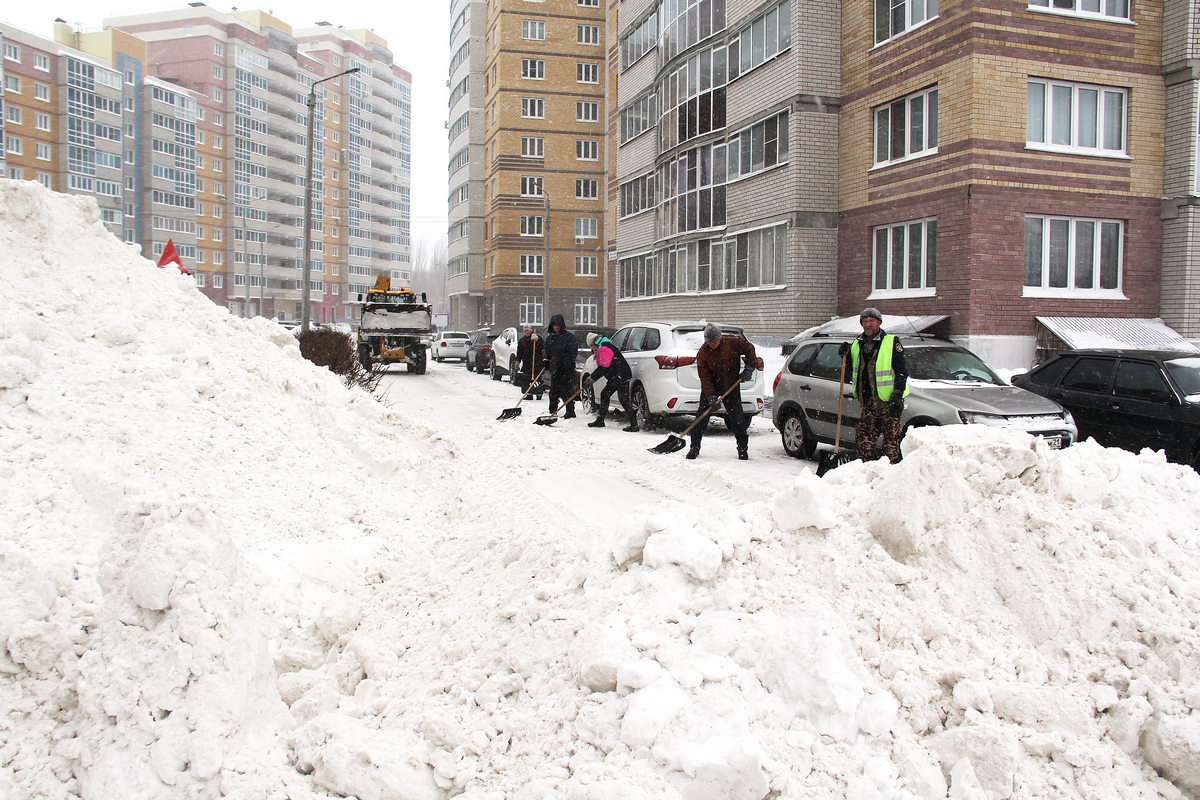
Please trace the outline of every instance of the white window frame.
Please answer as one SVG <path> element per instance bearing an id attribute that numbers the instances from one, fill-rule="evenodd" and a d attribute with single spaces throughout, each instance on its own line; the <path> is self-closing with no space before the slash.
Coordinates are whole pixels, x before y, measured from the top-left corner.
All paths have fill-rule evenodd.
<path id="1" fill-rule="evenodd" d="M 521 196 L 528 197 L 543 197 L 543 178 L 540 176 L 521 176 L 520 191 Z"/>
<path id="2" fill-rule="evenodd" d="M 37 112 L 35 112 L 35 129 L 48 132 L 51 131 L 51 126 L 52 124 L 50 115 Z"/>
<path id="3" fill-rule="evenodd" d="M 580 296 L 575 299 L 574 308 L 574 324 L 579 325 L 593 325 L 597 324 L 598 314 L 598 304 L 595 297 Z"/>
<path id="4" fill-rule="evenodd" d="M 50 68 L 50 64 L 49 55 L 38 53 L 34 53 L 34 68 L 40 71 L 49 72 Z"/>
<path id="5" fill-rule="evenodd" d="M 6 153 L 14 155 L 23 155 L 23 146 L 22 139 L 10 135 L 6 137 L 6 144 L 5 149 Z"/>
<path id="6" fill-rule="evenodd" d="M 522 39 L 534 41 L 545 41 L 545 22 L 541 20 L 531 20 L 527 19 L 522 21 Z"/>
<path id="7" fill-rule="evenodd" d="M 544 137 L 522 137 L 521 142 L 521 153 L 522 157 L 537 158 L 544 158 Z"/>
<path id="8" fill-rule="evenodd" d="M 579 239 L 598 238 L 598 218 L 594 217 L 575 217 L 575 238 Z"/>
<path id="9" fill-rule="evenodd" d="M 35 83 L 34 86 L 34 95 L 36 100 L 47 102 L 50 102 L 50 95 L 49 86 L 45 84 Z"/>
<path id="10" fill-rule="evenodd" d="M 52 157 L 51 145 L 47 143 L 37 142 L 35 148 L 36 154 L 35 156 L 37 160 L 50 161 Z"/>
<path id="11" fill-rule="evenodd" d="M 932 87 L 875 108 L 873 112 L 874 125 L 873 162 L 876 167 L 903 162 L 936 154 L 938 150 L 937 143 L 938 129 L 939 95 L 937 87 Z M 904 154 L 896 156 L 895 139 L 898 133 L 903 140 Z M 899 131 L 896 125 L 896 113 L 903 114 Z"/>
<path id="12" fill-rule="evenodd" d="M 599 157 L 598 154 L 599 140 L 576 140 L 576 160 L 585 161 L 597 161 Z"/>
<path id="13" fill-rule="evenodd" d="M 522 58 L 522 71 L 521 75 L 522 79 L 533 80 L 545 80 L 545 63 L 544 59 Z"/>
<path id="14" fill-rule="evenodd" d="M 592 84 L 599 84 L 599 64 L 592 62 L 577 62 L 577 83 Z"/>
<path id="15" fill-rule="evenodd" d="M 893 40 L 938 18 L 938 0 L 874 0 L 874 33 L 876 46 Z M 897 10 L 903 6 L 904 25 L 898 28 L 893 25 Z M 885 16 L 887 27 L 888 36 L 881 36 L 879 16 L 882 12 Z"/>
<path id="16" fill-rule="evenodd" d="M 576 41 L 578 44 L 591 45 L 599 45 L 599 26 L 595 25 L 577 24 L 577 37 Z"/>
<path id="17" fill-rule="evenodd" d="M 871 292 L 868 299 L 900 297 L 930 297 L 936 295 L 937 217 L 910 220 L 878 226 L 871 229 Z M 916 254 L 912 252 L 913 231 L 919 228 L 921 235 L 920 251 Z M 919 274 L 914 286 L 911 261 L 914 255 L 920 259 Z M 879 271 L 882 267 L 886 271 L 885 286 L 879 287 Z M 897 237 L 903 237 L 899 244 L 901 252 L 897 253 Z M 932 282 L 929 274 L 931 265 L 934 273 Z M 895 286 L 897 276 L 903 285 Z"/>
<path id="18" fill-rule="evenodd" d="M 598 199 L 598 179 L 580 178 L 576 180 L 576 199 Z"/>
<path id="19" fill-rule="evenodd" d="M 1116 219 L 1082 218 L 1053 215 L 1026 214 L 1025 262 L 1027 274 L 1031 256 L 1040 250 L 1040 286 L 1023 285 L 1022 297 L 1059 298 L 1123 299 L 1123 257 L 1125 246 L 1125 223 Z M 1066 229 L 1066 242 L 1064 286 L 1059 287 L 1051 286 L 1051 252 L 1053 248 L 1053 229 L 1056 225 Z M 1116 236 L 1116 287 L 1100 288 L 1102 267 L 1101 260 L 1104 250 L 1105 226 Z M 1091 226 L 1092 239 L 1090 255 L 1093 287 L 1076 287 L 1080 263 L 1079 237 L 1081 226 Z M 1030 235 L 1035 222 L 1040 223 L 1040 248 Z M 1023 284 L 1029 278 L 1023 276 Z"/>
<path id="20" fill-rule="evenodd" d="M 542 296 L 538 295 L 531 296 L 520 296 L 519 309 L 519 324 L 529 324 L 539 326 L 543 324 L 543 309 Z"/>
<path id="21" fill-rule="evenodd" d="M 543 217 L 540 215 L 522 215 L 520 219 L 520 236 L 541 237 L 543 234 Z"/>
<path id="22" fill-rule="evenodd" d="M 599 122 L 598 102 L 588 101 L 576 101 L 576 121 L 581 122 Z"/>
<path id="23" fill-rule="evenodd" d="M 1027 149 L 1117 158 L 1127 158 L 1129 106 L 1128 93 L 1125 88 L 1034 78 L 1027 81 Z M 1105 126 L 1106 119 L 1110 113 L 1120 113 L 1119 148 L 1109 147 L 1110 137 Z M 1088 125 L 1081 114 L 1081 98 L 1089 94 L 1095 94 L 1095 125 Z M 1060 111 L 1065 103 L 1069 117 L 1069 132 L 1062 129 Z M 1065 144 L 1051 140 L 1064 135 L 1068 135 L 1071 143 Z M 1095 136 L 1096 145 L 1080 145 L 1079 141 L 1087 139 Z M 1035 117 L 1040 110 L 1040 131 Z M 1119 103 L 1119 110 L 1113 112 L 1113 103 Z"/>
<path id="24" fill-rule="evenodd" d="M 1131 23 L 1129 0 L 1074 0 L 1072 8 L 1066 8 L 1059 5 L 1065 0 L 1029 0 L 1029 10 L 1037 12 L 1117 22 Z M 1093 6 L 1095 10 L 1082 7 Z"/>
<path id="25" fill-rule="evenodd" d="M 519 270 L 521 275 L 542 275 L 543 258 L 542 254 L 520 254 Z"/>
<path id="26" fill-rule="evenodd" d="M 10 60 L 21 64 L 20 47 L 12 42 L 5 42 L 3 46 L 4 50 L 3 56 L 5 60 Z"/>
<path id="27" fill-rule="evenodd" d="M 598 277 L 598 260 L 597 256 L 581 256 L 577 255 L 575 258 L 575 276 L 580 277 Z"/>
<path id="28" fill-rule="evenodd" d="M 9 104 L 4 108 L 4 118 L 5 122 L 15 124 L 22 124 L 23 116 L 21 106 Z"/>
<path id="29" fill-rule="evenodd" d="M 4 86 L 5 92 L 10 92 L 16 94 L 22 94 L 20 76 L 8 74 L 4 75 Z"/>
<path id="30" fill-rule="evenodd" d="M 522 118 L 533 119 L 545 119 L 544 99 L 540 98 L 522 98 L 521 102 Z"/>

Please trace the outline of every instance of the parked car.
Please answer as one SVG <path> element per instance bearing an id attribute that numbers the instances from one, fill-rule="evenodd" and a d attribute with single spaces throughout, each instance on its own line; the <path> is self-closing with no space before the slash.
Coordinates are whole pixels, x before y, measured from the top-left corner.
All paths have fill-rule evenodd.
<path id="1" fill-rule="evenodd" d="M 489 364 L 490 374 L 493 380 L 500 380 L 503 376 L 508 375 L 511 382 L 517 370 L 517 344 L 523 333 L 513 326 L 503 330 L 492 343 L 492 354 Z"/>
<path id="2" fill-rule="evenodd" d="M 470 337 L 468 333 L 457 331 L 441 331 L 433 338 L 431 346 L 431 356 L 436 362 L 441 362 L 447 359 L 454 359 L 465 361 L 470 343 Z"/>
<path id="3" fill-rule="evenodd" d="M 1164 451 L 1169 461 L 1187 464 L 1200 471 L 1200 352 L 1121 350 L 1079 350 L 1060 354 L 1029 372 L 1013 377 L 1014 384 L 1062 404 L 1074 417 L 1081 437 L 1091 437 L 1104 446 L 1117 447 L 1137 452 L 1144 448 Z"/>
<path id="4" fill-rule="evenodd" d="M 570 328 L 577 341 L 578 346 L 577 355 L 577 369 L 583 372 L 587 361 L 591 355 L 591 351 L 587 344 L 587 336 L 591 333 L 595 333 L 599 336 L 612 339 L 618 328 L 589 325 L 577 325 Z"/>
<path id="5" fill-rule="evenodd" d="M 477 332 L 472 335 L 470 344 L 468 348 L 465 360 L 468 371 L 473 370 L 481 374 L 489 369 L 491 358 L 491 343 L 498 336 L 485 330 Z"/>
<path id="6" fill-rule="evenodd" d="M 1071 414 L 1058 404 L 1027 390 L 1009 385 L 970 350 L 945 340 L 925 337 L 900 337 L 909 373 L 909 391 L 902 418 L 904 432 L 914 427 L 956 424 L 979 424 L 1021 430 L 1042 437 L 1049 446 L 1060 449 L 1074 443 L 1078 434 Z M 853 335 L 815 336 L 799 343 L 775 380 L 773 420 L 788 456 L 810 458 L 819 442 L 834 443 L 836 436 L 842 359 L 838 351 L 841 343 L 852 341 Z M 859 402 L 852 397 L 850 363 L 847 359 L 842 414 L 841 441 L 852 445 L 860 411 Z"/>
<path id="7" fill-rule="evenodd" d="M 701 398 L 700 383 L 694 358 L 703 344 L 704 322 L 639 322 L 620 328 L 611 338 L 626 358 L 633 374 L 630 389 L 632 412 L 641 428 L 654 428 L 665 416 L 697 414 Z M 756 370 L 753 378 L 741 385 L 742 408 L 749 417 L 761 413 L 764 407 L 765 381 L 761 370 Z M 583 390 L 584 407 L 592 407 L 607 381 L 603 379 Z M 744 330 L 735 326 L 721 325 L 723 332 L 744 336 Z M 590 373 L 595 367 L 594 355 L 589 352 L 583 370 Z M 614 393 L 612 404 L 619 409 L 619 401 Z"/>

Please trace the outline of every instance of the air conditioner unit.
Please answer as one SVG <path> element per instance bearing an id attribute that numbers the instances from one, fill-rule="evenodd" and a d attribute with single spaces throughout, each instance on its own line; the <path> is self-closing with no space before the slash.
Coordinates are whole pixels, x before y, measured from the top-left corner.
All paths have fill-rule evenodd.
<path id="1" fill-rule="evenodd" d="M 575 244 L 578 246 L 582 246 L 584 243 L 584 239 L 581 237 L 575 237 Z"/>

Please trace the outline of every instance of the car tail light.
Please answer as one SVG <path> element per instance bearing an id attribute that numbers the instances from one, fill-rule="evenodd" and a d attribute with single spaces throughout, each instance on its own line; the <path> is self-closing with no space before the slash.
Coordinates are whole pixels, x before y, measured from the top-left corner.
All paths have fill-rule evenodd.
<path id="1" fill-rule="evenodd" d="M 755 399 L 758 407 L 760 407 L 760 408 L 764 406 L 764 402 L 763 398 L 760 397 Z"/>
<path id="2" fill-rule="evenodd" d="M 481 349 L 486 352 L 490 352 L 491 348 L 492 349 L 490 345 L 483 345 Z"/>
<path id="3" fill-rule="evenodd" d="M 446 341 L 442 341 L 441 343 L 440 341 L 440 346 L 443 347 L 447 346 L 447 342 Z"/>
<path id="4" fill-rule="evenodd" d="M 772 390 L 773 394 L 776 392 L 778 384 L 780 380 L 782 373 L 780 372 L 775 378 L 772 386 Z"/>
<path id="5" fill-rule="evenodd" d="M 677 402 L 678 398 L 672 398 L 666 404 L 668 409 L 674 409 Z"/>
<path id="6" fill-rule="evenodd" d="M 681 357 L 660 355 L 655 357 L 660 369 L 674 369 L 688 366 L 695 362 L 695 357 L 689 356 L 685 356 Z"/>

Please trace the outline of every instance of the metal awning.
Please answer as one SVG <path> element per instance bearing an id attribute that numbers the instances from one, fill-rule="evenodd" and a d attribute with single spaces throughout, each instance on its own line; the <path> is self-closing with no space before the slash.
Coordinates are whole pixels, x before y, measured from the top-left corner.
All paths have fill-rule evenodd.
<path id="1" fill-rule="evenodd" d="M 925 332 L 939 323 L 949 318 L 949 315 L 905 316 L 884 314 L 881 326 L 886 333 L 900 335 L 913 335 Z M 836 334 L 849 334 L 858 335 L 863 331 L 859 317 L 834 318 L 835 319 L 805 331 L 797 337 L 810 336 L 818 333 L 827 335 Z"/>
<path id="2" fill-rule="evenodd" d="M 1108 349 L 1171 350 L 1187 352 L 1200 352 L 1196 347 L 1160 319 L 1053 317 L 1037 316 L 1036 321 L 1072 349 Z"/>

